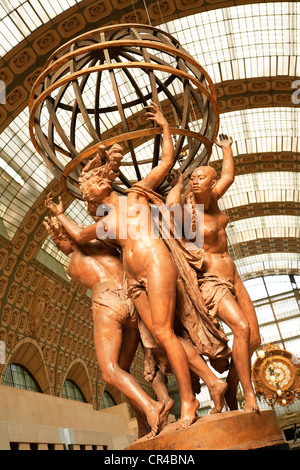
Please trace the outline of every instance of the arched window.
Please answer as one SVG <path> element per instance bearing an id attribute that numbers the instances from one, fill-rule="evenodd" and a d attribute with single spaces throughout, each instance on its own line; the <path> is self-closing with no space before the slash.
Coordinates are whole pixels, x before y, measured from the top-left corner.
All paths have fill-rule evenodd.
<path id="1" fill-rule="evenodd" d="M 102 397 L 101 405 L 101 409 L 110 408 L 108 407 L 116 406 L 117 404 L 112 396 L 109 392 L 105 391 L 104 390 Z"/>
<path id="2" fill-rule="evenodd" d="M 87 402 L 84 396 L 78 386 L 72 381 L 68 379 L 67 379 L 64 384 L 62 394 L 62 398 L 83 402 Z"/>
<path id="3" fill-rule="evenodd" d="M 13 386 L 12 387 L 43 393 L 42 392 L 38 384 L 34 378 L 28 370 L 22 366 L 17 364 L 12 364 L 7 366 L 5 374 L 1 385 Z"/>

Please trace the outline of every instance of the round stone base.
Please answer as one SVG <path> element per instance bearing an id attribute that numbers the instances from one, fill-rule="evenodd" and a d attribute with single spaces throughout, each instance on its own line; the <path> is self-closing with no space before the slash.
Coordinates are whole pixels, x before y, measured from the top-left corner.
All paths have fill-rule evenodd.
<path id="1" fill-rule="evenodd" d="M 272 450 L 276 449 L 285 450 L 289 449 L 282 432 L 279 427 L 275 411 L 271 410 L 264 410 L 259 413 L 253 412 L 246 412 L 241 410 L 211 415 L 197 418 L 196 422 L 186 430 L 176 430 L 176 423 L 168 424 L 155 438 L 149 439 L 146 437 L 139 439 L 124 449 L 127 450 L 248 450 L 261 449 Z"/>

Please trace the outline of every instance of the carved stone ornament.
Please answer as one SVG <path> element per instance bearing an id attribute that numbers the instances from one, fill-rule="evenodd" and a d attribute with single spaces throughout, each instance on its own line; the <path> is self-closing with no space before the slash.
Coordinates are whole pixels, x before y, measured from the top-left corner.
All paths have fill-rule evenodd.
<path id="1" fill-rule="evenodd" d="M 30 337 L 34 338 L 38 338 L 41 325 L 42 325 L 44 314 L 48 305 L 51 300 L 54 287 L 54 281 L 45 278 L 36 294 L 35 300 L 33 305 L 29 316 L 28 329 L 27 333 Z"/>

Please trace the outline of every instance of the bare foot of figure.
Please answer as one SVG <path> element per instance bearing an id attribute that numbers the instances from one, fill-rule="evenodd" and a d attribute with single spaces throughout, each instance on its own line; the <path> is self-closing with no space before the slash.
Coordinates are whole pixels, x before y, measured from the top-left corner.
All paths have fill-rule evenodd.
<path id="1" fill-rule="evenodd" d="M 181 418 L 179 419 L 177 423 L 176 430 L 185 429 L 186 429 L 190 426 L 195 422 L 197 416 L 196 412 L 200 405 L 197 399 L 195 397 L 194 400 L 191 402 L 182 403 L 181 414 Z"/>
<path id="2" fill-rule="evenodd" d="M 164 403 L 156 402 L 156 404 L 152 406 L 152 407 L 148 409 L 146 416 L 148 423 L 151 429 L 150 433 L 147 436 L 148 439 L 152 438 L 156 436 L 159 430 L 160 426 L 160 418 L 162 413 L 163 413 L 165 407 Z"/>
<path id="3" fill-rule="evenodd" d="M 249 395 L 244 397 L 245 399 L 245 403 L 243 409 L 246 411 L 251 411 L 255 412 L 260 413 L 259 407 L 258 407 L 255 395 L 253 394 L 249 394 Z"/>
<path id="4" fill-rule="evenodd" d="M 228 386 L 228 387 L 225 393 L 225 398 L 227 405 L 231 411 L 236 410 L 238 410 L 237 393 L 237 387 L 235 387 L 233 391 L 231 388 L 229 383 Z"/>
<path id="5" fill-rule="evenodd" d="M 214 385 L 209 387 L 209 389 L 210 395 L 214 403 L 215 407 L 211 410 L 209 414 L 213 414 L 220 413 L 225 405 L 226 405 L 225 398 L 225 393 L 227 389 L 228 385 L 224 380 L 218 379 Z"/>
<path id="6" fill-rule="evenodd" d="M 174 400 L 169 397 L 168 396 L 168 400 L 165 402 L 164 403 L 165 407 L 160 417 L 160 432 L 168 423 L 168 418 L 171 411 L 174 406 L 175 403 Z"/>
<path id="7" fill-rule="evenodd" d="M 139 439 L 147 435 L 150 431 L 150 427 L 147 423 L 143 423 L 141 426 L 139 423 L 138 428 L 138 439 Z"/>

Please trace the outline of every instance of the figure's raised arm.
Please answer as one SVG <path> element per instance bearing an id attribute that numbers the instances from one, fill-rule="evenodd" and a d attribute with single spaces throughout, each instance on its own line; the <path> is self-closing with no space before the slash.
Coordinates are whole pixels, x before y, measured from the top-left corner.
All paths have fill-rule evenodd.
<path id="1" fill-rule="evenodd" d="M 232 149 L 231 147 L 233 142 L 232 137 L 228 138 L 228 136 L 220 133 L 219 140 L 215 143 L 222 149 L 223 157 L 223 162 L 222 167 L 221 178 L 218 180 L 213 192 L 216 194 L 218 199 L 224 195 L 227 190 L 232 184 L 234 181 L 234 163 Z"/>
<path id="2" fill-rule="evenodd" d="M 90 241 L 97 239 L 96 228 L 97 224 L 93 224 L 85 228 L 81 227 L 67 217 L 66 217 L 64 213 L 64 209 L 61 196 L 57 199 L 59 199 L 58 205 L 54 203 L 51 195 L 49 193 L 45 199 L 45 205 L 57 218 L 61 223 L 74 242 L 80 245 L 84 244 Z"/>
<path id="3" fill-rule="evenodd" d="M 163 137 L 162 150 L 160 162 L 156 167 L 151 170 L 147 176 L 143 179 L 143 185 L 148 187 L 152 189 L 156 189 L 162 182 L 168 174 L 172 168 L 174 163 L 174 149 L 172 137 L 169 125 L 167 121 L 164 117 L 160 110 L 158 105 L 152 102 L 151 101 L 151 105 L 147 106 L 148 111 L 147 112 L 148 120 L 152 120 L 158 124 L 158 126 L 162 127 L 163 133 Z"/>
<path id="4" fill-rule="evenodd" d="M 184 182 L 183 184 L 183 177 L 182 173 L 178 170 L 174 170 L 169 176 L 168 174 L 167 180 L 172 187 L 172 188 L 169 192 L 166 199 L 166 205 L 171 206 L 175 204 L 181 204 L 181 199 Z"/>

